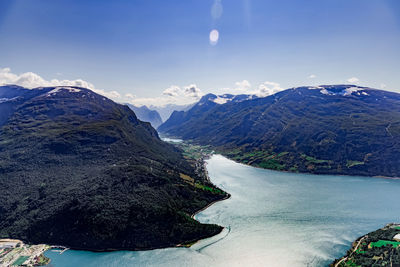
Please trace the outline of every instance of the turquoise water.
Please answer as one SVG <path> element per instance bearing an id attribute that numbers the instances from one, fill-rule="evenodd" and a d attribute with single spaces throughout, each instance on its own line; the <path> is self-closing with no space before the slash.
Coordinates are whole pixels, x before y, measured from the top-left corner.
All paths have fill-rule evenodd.
<path id="1" fill-rule="evenodd" d="M 61 255 L 51 251 L 45 252 L 52 260 L 51 266 L 211 266 L 326 266 L 335 258 L 342 256 L 350 247 L 353 240 L 390 222 L 400 221 L 400 180 L 363 177 L 331 176 L 295 174 L 259 169 L 236 163 L 216 154 L 208 162 L 207 167 L 212 182 L 233 195 L 230 199 L 219 202 L 197 215 L 196 219 L 206 223 L 216 223 L 226 227 L 221 234 L 198 243 L 191 248 L 173 248 L 136 252 L 125 251 L 102 253 L 69 250 Z"/>
<path id="2" fill-rule="evenodd" d="M 180 143 L 184 140 L 176 138 L 162 137 L 161 135 L 161 139 L 166 142 L 175 143 Z"/>

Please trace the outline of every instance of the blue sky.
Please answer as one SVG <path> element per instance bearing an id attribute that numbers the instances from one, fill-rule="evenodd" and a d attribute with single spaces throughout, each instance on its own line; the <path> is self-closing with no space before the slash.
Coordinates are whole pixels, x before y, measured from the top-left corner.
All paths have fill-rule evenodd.
<path id="1" fill-rule="evenodd" d="M 151 102 L 150 97 L 164 102 L 166 96 L 161 94 L 168 88 L 184 97 L 188 88 L 195 87 L 200 93 L 242 90 L 255 90 L 267 81 L 284 88 L 305 85 L 344 83 L 350 78 L 358 78 L 358 84 L 400 92 L 400 0 L 312 0 L 302 1 L 234 0 L 160 1 L 145 0 L 139 1 L 65 0 L 0 0 L 0 68 L 8 68 L 7 72 L 17 76 L 30 71 L 47 80 L 72 80 L 81 79 L 91 83 L 98 89 L 118 92 L 122 101 L 127 101 L 126 94 L 137 101 Z M 216 44 L 210 44 L 209 35 L 212 29 L 218 30 L 219 38 Z M 248 81 L 245 88 L 240 88 L 243 80 Z"/>

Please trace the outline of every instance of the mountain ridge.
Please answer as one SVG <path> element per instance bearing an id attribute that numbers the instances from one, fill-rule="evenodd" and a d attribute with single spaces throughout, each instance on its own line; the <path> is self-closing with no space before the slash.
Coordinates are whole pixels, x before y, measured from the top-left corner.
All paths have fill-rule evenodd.
<path id="1" fill-rule="evenodd" d="M 49 87 L 30 90 L 19 87 L 2 86 L 0 90 L 0 97 L 4 98 L 0 109 L 9 111 L 2 121 L 0 136 L 0 237 L 16 238 L 32 243 L 42 243 L 67 246 L 73 248 L 100 251 L 122 249 L 136 250 L 169 247 L 194 241 L 220 233 L 222 226 L 201 224 L 189 216 L 212 202 L 225 197 L 224 193 L 218 194 L 203 190 L 185 181 L 182 176 L 189 176 L 197 183 L 213 187 L 204 177 L 198 174 L 193 164 L 183 158 L 181 150 L 160 140 L 158 134 L 149 123 L 138 120 L 133 111 L 126 106 L 118 104 L 85 88 L 75 87 Z"/>
<path id="2" fill-rule="evenodd" d="M 212 145 L 218 151 L 235 160 L 259 167 L 297 172 L 306 172 L 324 174 L 339 174 L 399 177 L 400 173 L 396 157 L 400 152 L 400 94 L 392 92 L 353 85 L 324 85 L 320 86 L 291 88 L 267 97 L 216 105 L 207 110 L 199 112 L 189 111 L 180 115 L 184 120 L 173 122 L 167 121 L 158 128 L 160 132 L 199 143 Z M 189 113 L 195 112 L 194 116 Z"/>
<path id="3" fill-rule="evenodd" d="M 192 105 L 190 109 L 186 110 L 177 111 L 173 111 L 171 115 L 168 120 L 167 120 L 156 129 L 162 132 L 168 132 L 169 127 L 173 126 L 177 124 L 181 124 L 213 108 L 218 105 L 224 104 L 230 102 L 236 103 L 250 99 L 256 98 L 256 96 L 243 94 L 238 95 L 228 94 L 217 95 L 210 93 L 201 97 L 201 99 L 196 103 Z"/>

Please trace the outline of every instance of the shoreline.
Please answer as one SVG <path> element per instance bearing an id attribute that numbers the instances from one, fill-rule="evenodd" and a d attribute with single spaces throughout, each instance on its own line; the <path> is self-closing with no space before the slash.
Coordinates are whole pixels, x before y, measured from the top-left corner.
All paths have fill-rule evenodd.
<path id="1" fill-rule="evenodd" d="M 205 175 L 206 180 L 210 183 L 215 187 L 218 188 L 214 183 L 212 183 L 206 167 L 207 167 L 207 163 L 206 160 L 211 158 L 213 155 L 217 155 L 213 152 L 212 153 L 206 154 L 201 160 L 203 164 L 203 171 Z M 231 196 L 228 192 L 222 191 L 226 193 L 226 196 L 225 196 L 221 199 L 216 200 L 211 202 L 204 207 L 195 212 L 191 215 L 191 218 L 195 219 L 197 221 L 195 218 L 196 215 L 201 212 L 208 208 L 214 204 L 221 201 L 229 199 Z"/>
<path id="2" fill-rule="evenodd" d="M 199 241 L 214 237 L 222 233 L 223 230 L 227 228 L 228 227 L 222 226 L 220 227 L 222 227 L 220 232 L 214 235 L 196 240 L 191 242 L 189 242 L 186 244 L 179 244 L 173 247 L 180 248 L 189 248 L 194 245 L 198 243 Z M 231 195 L 227 193 L 227 197 L 226 195 L 224 198 L 217 200 L 214 201 L 208 204 L 204 207 L 192 214 L 190 217 L 200 223 L 195 217 L 196 215 L 210 207 L 216 203 L 229 199 L 231 196 Z"/>
<path id="3" fill-rule="evenodd" d="M 196 240 L 186 242 L 189 245 L 185 245 L 185 243 L 182 243 L 174 245 L 158 247 L 154 247 L 145 249 L 107 249 L 97 250 L 84 248 L 68 247 L 69 249 L 73 250 L 77 250 L 88 251 L 98 253 L 106 252 L 125 251 L 149 251 L 158 249 L 173 248 L 181 248 L 183 247 L 188 248 L 200 241 L 218 235 L 227 227 L 221 226 L 221 231 L 214 235 Z M 220 199 L 215 200 L 209 203 L 205 206 L 191 214 L 190 217 L 200 223 L 195 217 L 197 214 L 205 210 L 210 207 L 214 204 L 221 201 L 229 199 L 231 196 L 230 194 L 224 191 L 227 195 Z M 217 188 L 219 188 L 217 186 L 212 183 L 208 174 L 206 167 L 207 164 L 206 159 L 210 158 L 210 157 L 215 154 L 208 154 L 202 159 L 203 163 L 203 168 L 206 179 L 210 183 Z M 51 249 L 46 250 L 51 252 Z"/>
<path id="4" fill-rule="evenodd" d="M 331 175 L 336 176 L 346 176 L 351 177 L 370 178 L 386 179 L 395 180 L 400 180 L 400 177 L 395 177 L 379 175 L 370 176 L 366 175 L 360 175 L 362 174 L 356 175 L 345 174 L 333 173 L 322 173 L 302 172 L 295 172 L 287 170 L 278 170 L 266 168 L 264 168 L 257 166 L 247 164 L 240 161 L 235 160 L 227 155 L 221 152 L 217 152 L 219 153 L 215 153 L 215 155 L 220 155 L 228 159 L 240 164 L 251 167 L 259 169 L 268 170 L 276 172 L 280 172 L 294 174 L 303 174 L 312 175 L 327 176 Z"/>
<path id="5" fill-rule="evenodd" d="M 210 207 L 216 203 L 229 199 L 232 195 L 224 191 L 227 194 L 223 198 L 213 201 L 208 204 L 204 207 L 200 209 L 193 213 L 190 217 L 200 223 L 195 217 L 198 214 Z M 189 243 L 189 245 L 179 244 L 174 247 L 184 247 L 188 248 L 192 246 L 202 240 L 213 237 L 221 233 L 226 228 L 225 226 L 221 226 L 221 230 L 218 234 L 208 237 L 199 239 L 195 241 Z M 207 163 L 205 160 L 211 157 L 214 154 L 209 154 L 205 156 L 204 156 L 202 160 L 203 162 L 203 169 L 206 176 L 207 181 L 217 188 L 219 188 L 214 184 L 212 183 L 208 174 L 208 172 L 206 168 Z"/>
<path id="6" fill-rule="evenodd" d="M 324 173 L 302 172 L 295 172 L 287 170 L 278 170 L 274 169 L 264 168 L 258 166 L 250 165 L 240 161 L 235 160 L 222 151 L 217 151 L 215 149 L 211 155 L 206 155 L 209 157 L 212 155 L 221 155 L 228 159 L 233 161 L 237 163 L 256 168 L 261 169 L 279 172 L 290 173 L 297 174 L 297 173 L 301 174 L 318 175 L 324 175 L 322 176 L 329 175 L 341 176 L 358 177 L 368 177 L 384 179 L 399 180 L 400 180 L 400 176 L 395 176 L 373 175 L 362 175 L 360 174 L 354 175 L 338 173 Z M 198 143 L 193 140 L 185 140 L 180 137 L 173 136 L 163 133 L 161 138 L 170 138 L 182 140 L 178 143 L 185 143 L 193 144 L 201 146 L 205 146 L 205 145 Z"/>
<path id="7" fill-rule="evenodd" d="M 68 247 L 68 249 L 75 250 L 88 251 L 96 253 L 110 252 L 123 251 L 148 251 L 160 249 L 173 248 L 179 248 L 183 247 L 188 248 L 200 241 L 217 235 L 221 233 L 226 227 L 222 226 L 221 231 L 214 235 L 196 240 L 187 242 L 191 245 L 186 245 L 181 243 L 176 245 L 170 246 L 156 247 L 145 249 L 108 249 L 98 250 L 79 248 L 72 247 Z M 231 196 L 228 192 L 227 194 L 224 198 L 213 201 L 208 204 L 204 207 L 200 209 L 193 213 L 190 217 L 200 223 L 195 217 L 197 214 L 205 210 L 210 207 L 215 203 L 229 199 Z M 52 250 L 50 246 L 53 246 L 48 244 L 49 248 L 45 251 L 50 251 Z M 43 253 L 44 254 L 45 250 Z"/>
<path id="8" fill-rule="evenodd" d="M 197 214 L 205 210 L 210 207 L 214 204 L 218 202 L 226 200 L 230 198 L 232 196 L 228 193 L 226 194 L 228 195 L 223 198 L 218 200 L 216 200 L 210 203 L 204 207 L 197 211 L 191 215 L 191 218 L 196 219 L 194 220 L 198 221 L 195 217 Z M 224 226 L 223 228 L 225 228 Z"/>
<path id="9" fill-rule="evenodd" d="M 373 175 L 365 175 L 359 174 L 355 175 L 339 173 L 326 173 L 304 172 L 296 172 L 288 170 L 279 170 L 259 167 L 259 166 L 250 165 L 240 161 L 238 161 L 228 156 L 225 152 L 216 150 L 214 150 L 212 154 L 206 155 L 208 156 L 204 159 L 211 156 L 212 155 L 221 155 L 237 163 L 256 168 L 261 169 L 287 173 L 292 173 L 296 174 L 297 173 L 315 175 L 332 175 L 339 176 L 360 177 L 370 177 L 374 178 L 387 179 L 400 180 L 400 176 L 395 176 Z M 185 140 L 180 137 L 173 136 L 163 133 L 161 138 L 170 138 L 180 140 L 182 140 L 178 143 L 186 143 L 193 144 L 201 146 L 208 146 L 196 142 L 193 140 Z M 163 142 L 168 142 L 169 144 L 168 140 Z"/>

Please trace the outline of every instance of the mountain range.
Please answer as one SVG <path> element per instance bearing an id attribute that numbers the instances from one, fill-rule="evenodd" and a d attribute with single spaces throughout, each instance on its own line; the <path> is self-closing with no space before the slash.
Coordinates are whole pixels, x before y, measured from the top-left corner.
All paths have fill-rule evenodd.
<path id="1" fill-rule="evenodd" d="M 185 110 L 177 110 L 173 111 L 169 119 L 164 122 L 158 129 L 158 131 L 166 133 L 187 122 L 195 120 L 200 117 L 207 112 L 217 106 L 230 102 L 237 103 L 245 100 L 257 98 L 255 97 L 257 96 L 241 94 L 243 95 L 224 94 L 222 95 L 216 95 L 211 93 L 205 95 L 196 103 L 192 105 L 189 109 Z"/>
<path id="2" fill-rule="evenodd" d="M 352 85 L 323 85 L 325 86 L 291 88 L 266 97 L 254 98 L 243 97 L 237 101 L 215 101 L 221 97 L 214 95 L 208 95 L 204 97 L 188 111 L 174 112 L 169 119 L 158 128 L 161 133 L 193 141 L 195 143 L 211 145 L 219 152 L 235 160 L 258 167 L 296 172 L 306 172 L 322 174 L 339 174 L 400 177 L 400 166 L 398 156 L 400 152 L 400 94 L 392 92 Z"/>
<path id="3" fill-rule="evenodd" d="M 162 120 L 159 113 L 155 110 L 152 110 L 148 108 L 148 107 L 144 105 L 139 107 L 131 104 L 126 104 L 127 106 L 133 110 L 138 119 L 146 122 L 150 122 L 150 123 L 154 129 L 155 128 L 159 127 L 162 123 Z"/>
<path id="4" fill-rule="evenodd" d="M 189 109 L 194 105 L 192 104 L 186 104 L 181 105 L 175 104 L 167 104 L 161 106 L 151 105 L 150 104 L 149 109 L 157 111 L 160 115 L 163 122 L 165 122 L 171 115 L 174 111 L 185 111 Z"/>
<path id="5" fill-rule="evenodd" d="M 116 103 L 87 89 L 76 87 L 51 87 L 28 89 L 17 86 L 1 86 L 0 91 L 0 238 L 18 238 L 30 243 L 42 243 L 68 246 L 72 248 L 93 250 L 138 249 L 151 249 L 188 243 L 220 233 L 222 226 L 202 224 L 191 218 L 192 214 L 214 201 L 227 197 L 219 190 L 204 190 L 213 188 L 202 171 L 195 167 L 196 163 L 185 160 L 180 149 L 162 141 L 149 123 L 140 121 L 130 108 Z"/>

